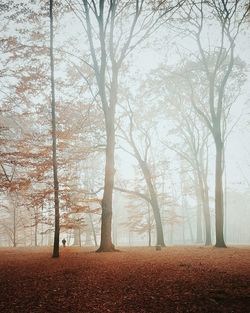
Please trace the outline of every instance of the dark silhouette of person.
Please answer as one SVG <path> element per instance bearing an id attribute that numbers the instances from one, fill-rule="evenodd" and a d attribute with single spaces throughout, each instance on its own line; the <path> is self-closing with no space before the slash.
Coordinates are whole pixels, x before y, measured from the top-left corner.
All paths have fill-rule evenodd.
<path id="1" fill-rule="evenodd" d="M 63 247 L 67 246 L 66 245 L 66 241 L 65 237 L 62 241 Z"/>

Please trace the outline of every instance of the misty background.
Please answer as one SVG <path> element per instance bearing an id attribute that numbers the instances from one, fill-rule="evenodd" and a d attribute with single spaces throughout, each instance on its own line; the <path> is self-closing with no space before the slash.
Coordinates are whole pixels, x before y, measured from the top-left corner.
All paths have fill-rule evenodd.
<path id="1" fill-rule="evenodd" d="M 153 8 L 157 2 L 149 1 L 132 39 L 131 50 L 120 69 L 115 125 L 116 132 L 115 167 L 115 188 L 113 198 L 112 238 L 115 245 L 134 246 L 156 244 L 155 220 L 151 206 L 145 199 L 148 195 L 147 185 L 136 157 L 134 146 L 145 159 L 158 199 L 165 241 L 166 245 L 205 243 L 205 223 L 196 169 L 201 166 L 207 186 L 209 209 L 211 220 L 211 240 L 215 243 L 215 149 L 212 135 L 192 104 L 190 91 L 194 88 L 196 106 L 207 114 L 208 88 L 199 48 L 193 34 L 196 26 L 192 23 L 195 19 L 185 6 L 178 6 L 154 25 L 151 20 L 158 19 L 157 10 Z M 24 3 L 18 0 L 1 4 L 0 81 L 0 136 L 1 144 L 0 157 L 1 167 L 0 180 L 0 246 L 35 246 L 52 245 L 54 223 L 51 154 L 50 97 L 48 48 L 49 44 L 49 22 L 46 2 L 37 0 Z M 85 18 L 80 1 L 56 1 L 54 44 L 58 150 L 58 167 L 60 191 L 60 208 L 61 238 L 65 237 L 69 245 L 98 245 L 100 240 L 101 203 L 104 183 L 105 149 L 105 126 L 99 93 L 92 66 L 88 39 L 83 23 Z M 235 42 L 234 60 L 235 64 L 225 89 L 222 124 L 225 147 L 223 163 L 224 219 L 224 236 L 227 244 L 250 244 L 250 200 L 250 137 L 249 113 L 250 85 L 249 62 L 250 48 L 249 17 L 241 23 Z M 222 45 L 219 21 L 207 9 L 200 38 L 209 66 L 214 67 L 219 53 L 223 54 L 218 72 L 219 80 L 226 66 L 230 44 L 225 40 Z M 118 32 L 114 33 L 117 52 L 122 46 L 130 29 L 130 14 L 125 9 L 117 21 Z M 232 23 L 232 33 L 236 29 L 244 10 L 243 5 Z M 97 37 L 92 39 L 99 54 L 97 24 L 93 24 L 93 32 Z M 199 165 L 192 165 L 194 158 L 193 143 L 197 149 Z M 112 75 L 112 63 L 107 65 L 107 77 Z M 107 79 L 107 91 L 111 88 Z M 130 132 L 134 137 L 131 145 Z"/>

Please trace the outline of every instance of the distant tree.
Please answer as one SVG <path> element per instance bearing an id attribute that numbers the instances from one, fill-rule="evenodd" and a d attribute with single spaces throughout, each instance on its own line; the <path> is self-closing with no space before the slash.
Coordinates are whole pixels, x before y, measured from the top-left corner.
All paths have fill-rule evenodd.
<path id="1" fill-rule="evenodd" d="M 130 232 L 131 231 L 139 234 L 143 234 L 146 233 L 148 238 L 148 246 L 150 247 L 152 244 L 152 232 L 155 227 L 154 222 L 152 215 L 150 203 L 144 201 L 140 201 L 143 199 L 139 199 L 137 195 L 130 194 L 129 197 L 129 202 L 126 208 L 128 212 L 128 220 L 125 224 L 124 226 L 128 228 Z"/>
<path id="2" fill-rule="evenodd" d="M 143 107 L 151 107 L 150 117 L 157 115 L 157 120 L 161 120 L 161 126 L 159 132 L 159 136 L 162 146 L 172 150 L 179 155 L 182 160 L 185 160 L 190 167 L 192 172 L 192 184 L 195 191 L 197 203 L 197 238 L 198 242 L 202 242 L 202 211 L 205 221 L 205 231 L 206 235 L 205 241 L 207 246 L 211 244 L 211 227 L 208 188 L 208 150 L 208 138 L 209 134 L 208 130 L 204 129 L 204 125 L 195 111 L 190 105 L 189 97 L 183 96 L 183 93 L 190 90 L 189 86 L 182 83 L 179 76 L 174 74 L 174 68 L 163 64 L 162 64 L 150 73 L 141 85 L 141 92 L 144 96 L 144 100 Z M 164 124 L 166 131 L 161 131 Z"/>
<path id="3" fill-rule="evenodd" d="M 239 60 L 235 57 L 235 48 L 240 27 L 248 12 L 244 7 L 245 1 L 202 1 L 199 3 L 192 3 L 189 10 L 184 8 L 184 19 L 189 25 L 186 29 L 191 38 L 196 42 L 199 53 L 198 58 L 199 62 L 189 63 L 182 74 L 186 75 L 185 79 L 189 79 L 190 97 L 190 101 L 194 109 L 204 122 L 213 136 L 216 152 L 215 181 L 215 203 L 216 225 L 216 247 L 226 247 L 223 233 L 224 223 L 223 210 L 224 212 L 223 195 L 223 183 L 222 179 L 223 171 L 225 135 L 225 129 L 228 115 L 233 101 L 239 94 L 239 85 L 242 81 L 239 73 L 236 89 L 230 85 L 230 79 L 235 77 L 234 73 L 237 68 L 241 67 Z M 216 42 L 212 47 L 212 34 L 214 37 L 214 30 L 208 27 L 211 19 L 215 22 L 219 30 Z M 200 98 L 197 92 L 197 86 L 198 80 L 202 86 L 207 86 L 202 91 L 206 90 Z M 208 44 L 204 38 L 204 33 L 211 35 Z M 199 76 L 194 85 L 194 76 L 192 76 L 196 72 Z"/>
<path id="4" fill-rule="evenodd" d="M 208 132 L 200 127 L 198 118 L 191 112 L 185 111 L 183 104 L 183 102 L 177 109 L 174 119 L 177 122 L 175 134 L 181 140 L 179 144 L 177 142 L 173 144 L 167 143 L 167 147 L 174 151 L 190 165 L 194 174 L 193 185 L 195 189 L 197 202 L 197 242 L 201 242 L 202 233 L 201 220 L 201 212 L 203 213 L 205 224 L 205 245 L 211 245 L 211 224 L 209 203 L 208 184 Z M 175 95 L 178 94 L 177 88 Z M 202 211 L 201 211 L 200 202 L 202 206 Z M 169 137 L 167 141 L 171 141 Z M 174 105 L 177 105 L 175 101 Z"/>
<path id="5" fill-rule="evenodd" d="M 143 126 L 136 123 L 134 113 L 129 105 L 125 113 L 128 120 L 124 123 L 129 125 L 126 127 L 119 127 L 121 135 L 120 136 L 124 141 L 124 142 L 130 146 L 131 151 L 127 150 L 137 161 L 141 171 L 147 187 L 146 188 L 150 205 L 151 205 L 154 216 L 156 228 L 156 232 L 157 236 L 156 244 L 165 247 L 164 239 L 162 223 L 160 212 L 160 208 L 159 204 L 158 195 L 154 182 L 155 179 L 154 174 L 150 165 L 149 158 L 150 149 L 152 149 L 151 144 L 150 128 L 148 128 L 148 124 L 145 129 Z"/>

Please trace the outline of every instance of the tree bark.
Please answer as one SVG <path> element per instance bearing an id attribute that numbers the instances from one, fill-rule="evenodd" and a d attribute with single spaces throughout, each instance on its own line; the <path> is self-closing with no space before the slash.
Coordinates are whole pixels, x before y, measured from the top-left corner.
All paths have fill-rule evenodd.
<path id="1" fill-rule="evenodd" d="M 211 234 L 211 221 L 209 203 L 209 198 L 207 182 L 203 178 L 204 186 L 204 208 L 203 208 L 205 224 L 205 245 L 207 246 L 212 245 Z"/>
<path id="2" fill-rule="evenodd" d="M 208 190 L 205 190 L 204 186 L 205 182 L 203 181 L 201 173 L 198 173 L 199 185 L 201 198 L 202 200 L 203 211 L 205 224 L 205 236 L 206 234 L 205 240 L 205 244 L 206 246 L 211 245 L 211 223 L 210 216 L 209 201 Z"/>
<path id="3" fill-rule="evenodd" d="M 158 202 L 154 189 L 152 189 L 151 191 L 150 189 L 151 202 L 154 215 L 156 225 L 157 239 L 156 245 L 159 246 L 165 247 L 165 246 L 162 223 L 160 213 Z"/>
<path id="4" fill-rule="evenodd" d="M 106 155 L 105 175 L 104 192 L 102 202 L 102 207 L 101 230 L 101 239 L 100 246 L 96 252 L 109 252 L 116 251 L 112 242 L 112 201 L 113 197 L 114 177 L 115 172 L 114 163 L 115 136 L 114 119 L 114 112 L 108 109 L 109 113 L 105 115 L 106 133 L 107 138 Z"/>
<path id="5" fill-rule="evenodd" d="M 216 242 L 215 246 L 218 247 L 226 247 L 226 245 L 224 239 L 223 229 L 224 225 L 223 198 L 223 184 L 222 180 L 223 168 L 222 164 L 223 162 L 222 157 L 223 159 L 223 144 L 220 139 L 216 139 L 216 167 L 215 188 L 215 203 L 216 225 Z"/>
<path id="6" fill-rule="evenodd" d="M 146 163 L 141 160 L 138 160 L 142 170 L 147 186 L 150 197 L 150 201 L 152 208 L 156 225 L 157 240 L 156 245 L 160 246 L 165 247 L 165 246 L 162 223 L 161 219 L 159 206 L 157 197 L 153 184 L 151 180 L 150 173 Z"/>
<path id="7" fill-rule="evenodd" d="M 197 216 L 196 231 L 196 242 L 197 244 L 201 244 L 203 242 L 202 237 L 202 216 L 201 201 L 200 190 L 200 186 L 199 186 L 196 178 L 195 188 L 197 203 L 197 208 L 196 212 Z"/>
<path id="8" fill-rule="evenodd" d="M 34 235 L 35 247 L 37 247 L 37 239 L 38 225 L 37 217 L 35 217 L 35 225 L 34 230 L 35 234 Z"/>
<path id="9" fill-rule="evenodd" d="M 16 204 L 14 205 L 13 220 L 13 245 L 15 248 L 17 244 L 16 243 Z"/>
<path id="10" fill-rule="evenodd" d="M 52 257 L 59 257 L 59 234 L 60 230 L 59 221 L 59 187 L 57 171 L 57 154 L 56 131 L 56 125 L 55 102 L 55 89 L 54 70 L 54 66 L 53 43 L 53 0 L 50 0 L 50 7 L 49 11 L 50 21 L 50 57 L 51 79 L 51 93 L 52 127 L 52 140 L 53 162 L 53 168 L 54 190 L 54 199 L 55 219 L 54 240 L 53 253 Z"/>
<path id="11" fill-rule="evenodd" d="M 151 225 L 151 216 L 150 211 L 150 207 L 148 204 L 148 245 L 150 248 L 152 243 L 152 239 L 151 230 L 152 232 Z"/>

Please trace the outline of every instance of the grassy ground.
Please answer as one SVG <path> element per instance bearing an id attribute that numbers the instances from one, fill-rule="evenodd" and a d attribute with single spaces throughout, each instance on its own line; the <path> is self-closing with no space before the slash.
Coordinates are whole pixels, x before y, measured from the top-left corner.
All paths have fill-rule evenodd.
<path id="1" fill-rule="evenodd" d="M 115 253 L 98 253 L 82 248 L 67 248 L 61 249 L 61 257 L 57 259 L 51 259 L 51 250 L 46 248 L 28 249 L 21 248 L 13 249 L 0 249 L 0 313 L 11 312 L 23 313 L 78 312 L 88 313 L 97 312 L 131 313 L 150 312 L 154 313 L 169 312 L 250 312 L 250 248 L 235 248 L 221 249 L 197 247 L 169 247 L 157 252 L 152 248 L 127 248 Z"/>

